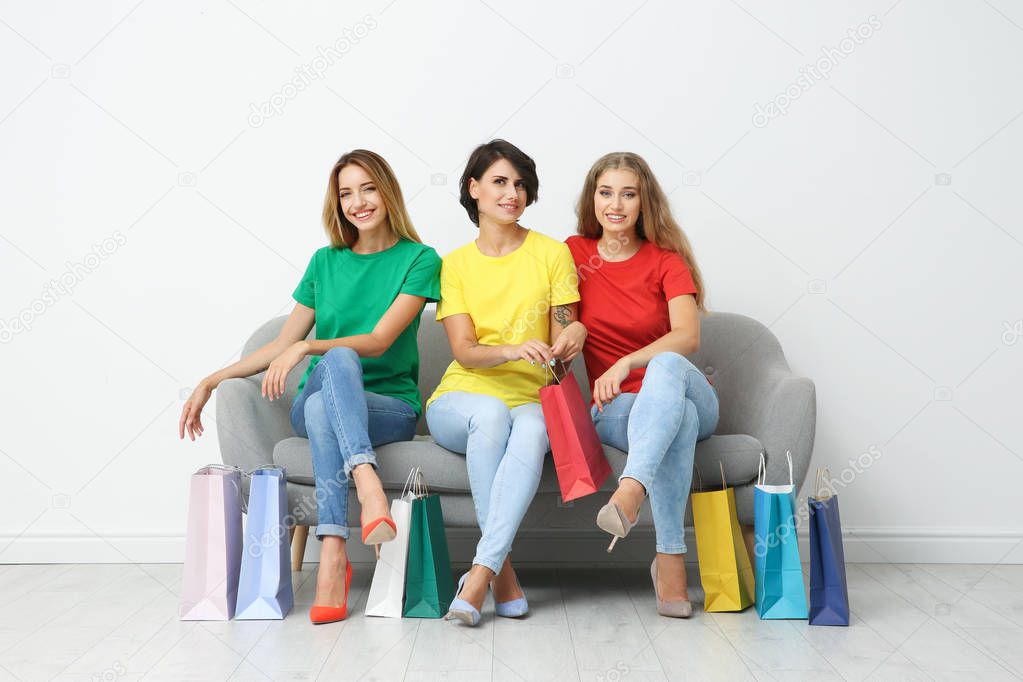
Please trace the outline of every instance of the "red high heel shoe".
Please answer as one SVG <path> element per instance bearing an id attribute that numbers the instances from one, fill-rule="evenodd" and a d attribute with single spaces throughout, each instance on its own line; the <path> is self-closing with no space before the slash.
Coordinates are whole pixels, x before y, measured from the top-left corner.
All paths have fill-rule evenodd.
<path id="1" fill-rule="evenodd" d="M 319 606 L 313 605 L 310 611 L 309 617 L 313 624 L 325 624 L 340 621 L 345 619 L 347 615 L 347 604 L 349 593 L 349 589 L 352 576 L 352 567 L 350 562 L 346 562 L 345 577 L 345 590 L 344 601 L 340 607 Z"/>
<path id="2" fill-rule="evenodd" d="M 375 519 L 368 523 L 362 522 L 362 542 L 366 545 L 374 545 L 377 560 L 379 558 L 379 544 L 393 540 L 396 536 L 396 525 L 392 518 L 388 516 L 384 516 Z"/>

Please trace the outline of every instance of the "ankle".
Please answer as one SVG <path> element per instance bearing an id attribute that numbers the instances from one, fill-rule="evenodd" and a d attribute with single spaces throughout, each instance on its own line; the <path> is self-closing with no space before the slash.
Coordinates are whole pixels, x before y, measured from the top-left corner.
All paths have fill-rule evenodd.
<path id="1" fill-rule="evenodd" d="M 641 506 L 646 496 L 645 489 L 639 482 L 634 479 L 628 478 L 623 478 L 620 482 L 612 498 L 626 514 L 630 520 L 634 520 L 637 516 Z"/>
<path id="2" fill-rule="evenodd" d="M 320 563 L 328 565 L 343 566 L 347 563 L 347 557 L 344 538 L 329 536 L 323 539 L 320 555 Z"/>

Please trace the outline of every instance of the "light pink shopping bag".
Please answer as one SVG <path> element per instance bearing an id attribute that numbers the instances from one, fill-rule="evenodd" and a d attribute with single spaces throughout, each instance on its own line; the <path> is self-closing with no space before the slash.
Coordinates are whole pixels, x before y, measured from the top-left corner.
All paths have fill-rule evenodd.
<path id="1" fill-rule="evenodd" d="M 204 467 L 191 476 L 184 568 L 179 616 L 181 620 L 230 620 L 234 615 L 238 589 L 242 544 L 241 471 L 237 468 L 213 464 Z"/>

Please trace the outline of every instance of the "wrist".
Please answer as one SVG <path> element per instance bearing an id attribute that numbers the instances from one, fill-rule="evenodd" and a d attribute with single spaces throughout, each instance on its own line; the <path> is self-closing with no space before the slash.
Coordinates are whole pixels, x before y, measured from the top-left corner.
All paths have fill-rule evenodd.
<path id="1" fill-rule="evenodd" d="M 204 387 L 211 391 L 217 388 L 222 379 L 220 377 L 218 372 L 216 372 L 202 379 L 197 387 Z"/>
<path id="2" fill-rule="evenodd" d="M 293 348 L 304 356 L 310 354 L 312 349 L 311 344 L 308 340 L 302 340 L 293 344 Z"/>

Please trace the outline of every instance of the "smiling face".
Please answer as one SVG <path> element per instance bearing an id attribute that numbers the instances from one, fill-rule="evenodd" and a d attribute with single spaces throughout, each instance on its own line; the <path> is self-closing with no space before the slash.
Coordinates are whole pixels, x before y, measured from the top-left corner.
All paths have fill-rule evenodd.
<path id="1" fill-rule="evenodd" d="M 371 230 L 386 224 L 387 218 L 386 208 L 374 181 L 364 168 L 351 162 L 342 168 L 338 175 L 340 208 L 342 214 L 360 232 Z"/>
<path id="2" fill-rule="evenodd" d="M 506 224 L 515 223 L 522 214 L 527 203 L 527 192 L 524 180 L 508 160 L 501 158 L 496 161 L 484 172 L 479 180 L 470 179 L 469 188 L 470 196 L 476 200 L 481 221 L 485 218 L 497 224 Z"/>
<path id="3" fill-rule="evenodd" d="M 633 233 L 640 216 L 641 204 L 639 193 L 639 178 L 635 172 L 627 169 L 610 169 L 601 174 L 597 180 L 597 185 L 594 195 L 594 208 L 597 219 L 603 230 L 614 235 L 628 235 Z"/>

